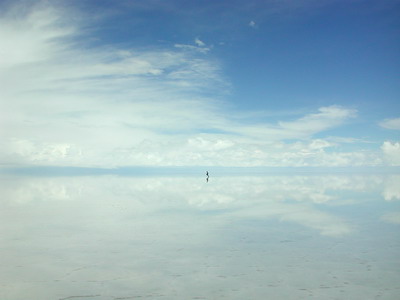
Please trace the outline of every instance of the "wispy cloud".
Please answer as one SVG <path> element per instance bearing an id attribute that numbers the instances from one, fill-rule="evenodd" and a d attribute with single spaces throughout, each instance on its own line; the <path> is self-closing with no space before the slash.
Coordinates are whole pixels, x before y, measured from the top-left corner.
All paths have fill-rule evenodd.
<path id="1" fill-rule="evenodd" d="M 203 47 L 207 45 L 203 42 L 203 41 L 198 38 L 195 39 L 195 44 L 200 47 Z"/>
<path id="2" fill-rule="evenodd" d="M 196 37 L 193 45 L 176 44 L 169 47 L 127 48 L 109 45 L 98 47 L 88 44 L 88 33 L 80 27 L 80 22 L 72 21 L 69 12 L 44 5 L 17 10 L 17 15 L 2 14 L 0 21 L 0 39 L 2 44 L 0 77 L 2 84 L 0 105 L 3 113 L 0 152 L 2 163 L 100 166 L 133 165 L 231 165 L 245 166 L 264 165 L 278 166 L 380 164 L 380 158 L 371 153 L 343 153 L 325 152 L 335 144 L 314 136 L 318 133 L 343 125 L 356 115 L 356 110 L 333 105 L 324 107 L 294 119 L 272 122 L 266 118 L 258 123 L 240 120 L 241 112 L 225 110 L 224 98 L 229 94 L 229 83 L 224 77 L 218 61 L 211 55 L 203 55 L 210 50 L 203 41 Z"/>
<path id="3" fill-rule="evenodd" d="M 400 118 L 396 118 L 392 119 L 386 119 L 379 123 L 380 126 L 387 129 L 398 130 L 400 130 Z"/>
<path id="4" fill-rule="evenodd" d="M 205 54 L 209 52 L 211 50 L 209 47 L 205 47 L 205 44 L 201 41 L 197 39 L 196 38 L 195 43 L 197 45 L 181 44 L 175 44 L 174 46 L 177 48 L 185 50 L 193 51 Z"/>
<path id="5" fill-rule="evenodd" d="M 253 21 L 250 21 L 248 25 L 253 28 L 255 29 L 259 27 L 258 26 L 255 21 L 251 20 Z"/>
<path id="6" fill-rule="evenodd" d="M 54 10 L 50 8 L 39 13 L 34 10 L 22 16 L 16 21 L 6 16 L 1 22 L 0 37 L 6 46 L 2 47 L 1 78 L 3 84 L 1 105 L 7 118 L 2 118 L 3 137 L 10 142 L 6 145 L 16 155 L 29 156 L 31 160 L 36 161 L 46 157 L 50 160 L 67 156 L 72 153 L 82 153 L 81 147 L 90 135 L 94 144 L 110 144 L 107 148 L 122 147 L 127 136 L 132 143 L 153 137 L 157 130 L 177 130 L 182 128 L 189 131 L 198 125 L 207 112 L 213 110 L 214 104 L 205 97 L 203 91 L 217 95 L 218 91 L 226 89 L 226 84 L 219 74 L 218 65 L 214 62 L 199 58 L 195 54 L 165 49 L 155 49 L 146 51 L 112 48 L 84 48 L 70 42 L 76 31 L 64 25 L 60 30 L 61 16 Z M 76 146 L 80 150 L 72 151 Z"/>

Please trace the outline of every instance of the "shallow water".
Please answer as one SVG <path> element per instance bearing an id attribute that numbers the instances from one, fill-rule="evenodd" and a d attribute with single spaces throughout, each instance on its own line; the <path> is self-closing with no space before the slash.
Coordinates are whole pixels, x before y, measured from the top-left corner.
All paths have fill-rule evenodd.
<path id="1" fill-rule="evenodd" d="M 0 226 L 0 299 L 15 300 L 96 299 L 314 299 L 400 299 L 400 175 L 347 175 L 281 176 L 211 177 L 208 184 L 204 177 L 143 177 L 113 176 L 27 177 L 5 176 L 1 177 Z"/>

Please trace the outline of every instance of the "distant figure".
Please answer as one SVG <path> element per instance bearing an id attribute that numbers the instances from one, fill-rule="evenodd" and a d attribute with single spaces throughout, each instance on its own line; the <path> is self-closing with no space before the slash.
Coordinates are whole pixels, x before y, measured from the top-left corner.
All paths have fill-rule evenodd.
<path id="1" fill-rule="evenodd" d="M 207 170 L 206 172 L 206 176 L 209 177 L 209 174 Z"/>

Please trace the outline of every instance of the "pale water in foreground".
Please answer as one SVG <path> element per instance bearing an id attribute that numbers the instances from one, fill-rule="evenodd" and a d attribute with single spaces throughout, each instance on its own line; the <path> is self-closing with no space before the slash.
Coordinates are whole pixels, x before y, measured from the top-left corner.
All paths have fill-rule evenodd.
<path id="1" fill-rule="evenodd" d="M 252 299 L 400 299 L 400 175 L 374 175 L 362 176 L 361 175 L 212 177 L 207 184 L 205 177 L 132 177 L 110 176 L 64 177 L 30 177 L 2 176 L 0 190 L 0 300 L 36 300 L 83 299 L 87 300 L 148 299 Z"/>

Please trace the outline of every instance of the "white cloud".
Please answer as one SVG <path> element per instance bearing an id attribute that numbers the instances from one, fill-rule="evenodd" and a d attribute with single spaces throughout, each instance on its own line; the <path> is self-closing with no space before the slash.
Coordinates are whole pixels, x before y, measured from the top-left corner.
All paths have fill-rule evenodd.
<path id="1" fill-rule="evenodd" d="M 127 164 L 136 165 L 165 165 L 169 166 L 180 165 L 241 166 L 245 167 L 258 166 L 359 166 L 367 165 L 374 166 L 381 163 L 380 159 L 372 153 L 356 152 L 344 153 L 330 152 L 324 151 L 326 143 L 322 140 L 313 140 L 309 142 L 299 142 L 291 144 L 280 142 L 265 143 L 236 140 L 232 137 L 204 135 L 198 135 L 188 139 L 172 137 L 168 140 L 160 141 L 148 140 L 131 147 L 115 149 L 107 157 L 107 163 L 119 165 Z"/>
<path id="2" fill-rule="evenodd" d="M 386 119 L 379 123 L 380 126 L 387 129 L 398 130 L 400 130 L 400 118 L 396 118 L 392 119 Z"/>
<path id="3" fill-rule="evenodd" d="M 389 165 L 395 166 L 399 166 L 400 164 L 400 142 L 395 142 L 385 141 L 381 147 L 381 149 L 383 152 L 385 160 L 387 161 Z"/>
<path id="4" fill-rule="evenodd" d="M 338 106 L 320 107 L 317 113 L 311 113 L 295 120 L 275 123 L 258 123 L 254 125 L 250 124 L 251 125 L 234 122 L 228 119 L 224 120 L 222 124 L 223 128 L 218 128 L 244 136 L 254 138 L 260 141 L 279 141 L 291 139 L 310 139 L 314 134 L 343 125 L 349 119 L 356 115 L 356 110 L 346 108 Z"/>
<path id="5" fill-rule="evenodd" d="M 192 53 L 167 50 L 140 51 L 113 49 L 83 49 L 69 42 L 70 36 L 65 40 L 66 31 L 71 35 L 75 30 L 59 29 L 59 17 L 55 10 L 49 9 L 38 14 L 35 10 L 17 21 L 7 18 L 1 20 L 1 25 L 0 39 L 7 45 L 3 48 L 0 77 L 4 85 L 1 91 L 1 107 L 5 117 L 1 119 L 2 137 L 3 144 L 2 151 L 3 161 L 50 163 L 58 163 L 85 162 L 84 158 L 93 155 L 94 160 L 114 149 L 136 144 L 146 139 L 163 138 L 159 131 L 190 131 L 199 126 L 207 115 L 213 114 L 214 104 L 202 95 L 203 90 L 213 91 L 226 90 L 226 84 L 220 77 L 217 63 L 198 58 Z M 24 41 L 23 46 L 17 41 Z"/>
<path id="6" fill-rule="evenodd" d="M 185 50 L 197 52 L 205 54 L 209 52 L 211 50 L 209 47 L 205 47 L 205 44 L 201 45 L 202 43 L 201 41 L 196 39 L 195 41 L 196 45 L 197 46 L 192 45 L 182 44 L 175 44 L 174 47 L 177 48 Z"/>
<path id="7" fill-rule="evenodd" d="M 361 152 L 339 153 L 329 151 L 335 144 L 326 139 L 313 137 L 318 133 L 340 126 L 356 115 L 355 110 L 333 105 L 324 107 L 296 119 L 277 122 L 245 122 L 233 112 L 225 113 L 221 100 L 229 91 L 229 85 L 223 77 L 218 62 L 214 59 L 200 54 L 209 51 L 204 42 L 197 38 L 194 45 L 177 45 L 171 49 L 154 48 L 145 50 L 90 46 L 83 37 L 79 22 L 69 22 L 69 12 L 41 6 L 39 10 L 17 10 L 17 19 L 4 13 L 0 20 L 0 38 L 2 45 L 0 60 L 0 79 L 2 83 L 0 109 L 3 115 L 0 119 L 1 140 L 0 160 L 2 164 L 75 165 L 84 166 L 153 165 L 296 166 L 318 166 L 378 165 L 380 159 L 372 153 Z"/>
<path id="8" fill-rule="evenodd" d="M 400 177 L 399 175 L 395 175 L 390 177 L 385 181 L 385 183 L 383 192 L 383 196 L 386 201 L 396 201 L 400 200 L 400 187 L 399 183 L 400 181 Z"/>
<path id="9" fill-rule="evenodd" d="M 250 21 L 248 25 L 253 28 L 258 28 L 258 26 L 255 21 L 251 20 L 253 21 Z"/>
<path id="10" fill-rule="evenodd" d="M 357 111 L 353 109 L 348 109 L 337 106 L 321 107 L 318 113 L 310 114 L 297 120 L 293 122 L 279 122 L 280 127 L 284 129 L 289 131 L 306 135 L 311 135 L 317 132 L 325 130 L 341 125 L 345 121 L 346 121 L 350 118 L 355 117 Z"/>
<path id="11" fill-rule="evenodd" d="M 204 47 L 206 44 L 198 38 L 195 39 L 195 44 L 200 47 Z"/>
<path id="12" fill-rule="evenodd" d="M 53 56 L 55 52 L 60 50 L 56 39 L 69 37 L 77 33 L 75 28 L 72 24 L 68 26 L 63 26 L 60 22 L 60 12 L 48 6 L 42 6 L 38 5 L 26 14 L 21 15 L 18 10 L 24 11 L 30 8 L 27 8 L 18 6 L 10 10 L 8 14 L 3 15 L 0 21 L 0 39 L 2 43 L 0 50 L 0 63 L 2 67 L 12 66 L 44 61 Z M 58 27 L 53 25 L 58 23 Z"/>

